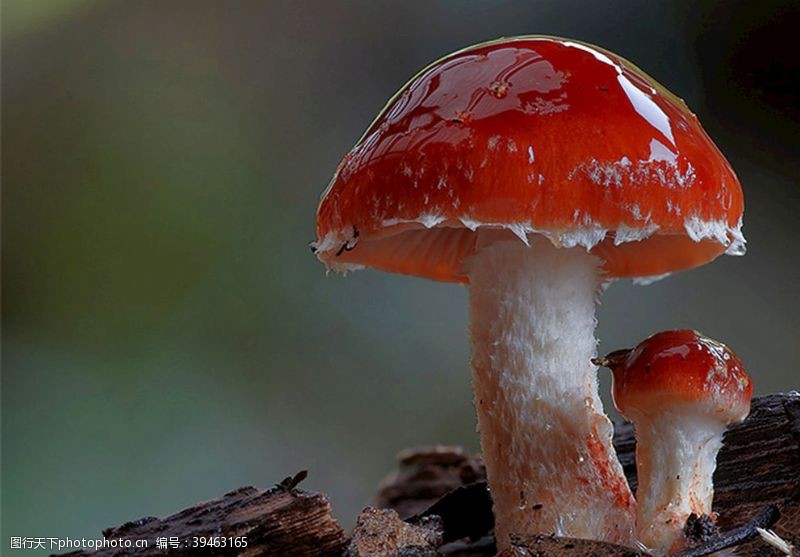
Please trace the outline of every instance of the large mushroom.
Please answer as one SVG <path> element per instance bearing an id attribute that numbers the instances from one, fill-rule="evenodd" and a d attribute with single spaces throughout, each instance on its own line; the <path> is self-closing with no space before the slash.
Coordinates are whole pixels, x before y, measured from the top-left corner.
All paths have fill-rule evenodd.
<path id="1" fill-rule="evenodd" d="M 315 253 L 328 268 L 342 272 L 367 267 L 469 285 L 473 383 L 483 452 L 493 499 L 499 547 L 507 546 L 511 533 L 549 533 L 633 544 L 635 504 L 611 444 L 612 427 L 602 408 L 591 358 L 595 353 L 595 302 L 603 282 L 618 277 L 655 277 L 705 264 L 723 253 L 742 254 L 744 241 L 740 231 L 743 203 L 740 185 L 732 169 L 683 102 L 624 59 L 597 47 L 566 39 L 532 36 L 497 40 L 464 49 L 435 62 L 412 79 L 392 99 L 339 166 L 318 207 Z"/>
<path id="2" fill-rule="evenodd" d="M 698 516 L 712 515 L 713 475 L 724 432 L 728 425 L 741 421 L 749 414 L 753 386 L 741 360 L 725 345 L 691 330 L 675 330 L 654 334 L 634 348 L 614 352 L 597 361 L 612 370 L 614 378 L 613 389 L 614 402 L 620 413 L 634 423 L 637 440 L 637 532 L 639 540 L 660 556 L 685 549 L 684 525 L 692 513 Z"/>

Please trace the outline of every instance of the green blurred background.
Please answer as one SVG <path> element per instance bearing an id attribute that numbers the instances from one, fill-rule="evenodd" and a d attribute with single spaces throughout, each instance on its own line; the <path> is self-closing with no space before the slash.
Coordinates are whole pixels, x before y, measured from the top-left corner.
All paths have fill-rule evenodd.
<path id="1" fill-rule="evenodd" d="M 97 536 L 101 528 L 145 515 L 162 515 L 245 484 L 267 486 L 304 467 L 311 471 L 305 487 L 330 493 L 336 514 L 346 525 L 373 496 L 376 485 L 404 446 L 440 442 L 477 447 L 468 371 L 466 291 L 460 287 L 374 272 L 328 277 L 309 251 L 318 196 L 339 161 L 389 96 L 420 67 L 453 49 L 502 35 L 544 33 L 584 39 L 623 54 L 688 101 L 741 176 L 747 197 L 745 228 L 750 252 L 643 288 L 617 282 L 605 295 L 599 311 L 601 351 L 631 345 L 659 328 L 694 327 L 729 343 L 746 361 L 761 393 L 798 388 L 800 316 L 797 215 L 800 210 L 798 3 L 776 2 L 469 1 L 431 2 L 3 0 L 2 9 L 3 208 L 2 549 L 10 536 Z"/>

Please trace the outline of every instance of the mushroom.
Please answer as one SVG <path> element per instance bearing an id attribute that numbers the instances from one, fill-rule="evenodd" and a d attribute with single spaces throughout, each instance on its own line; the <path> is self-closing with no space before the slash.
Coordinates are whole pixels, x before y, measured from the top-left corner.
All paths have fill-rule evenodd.
<path id="1" fill-rule="evenodd" d="M 684 527 L 690 514 L 712 516 L 713 480 L 717 454 L 721 447 L 723 433 L 728 425 L 742 420 L 748 415 L 753 387 L 741 361 L 728 347 L 693 330 L 677 330 L 658 333 L 645 340 L 634 349 L 616 351 L 597 362 L 612 369 L 614 402 L 620 413 L 634 424 L 637 438 L 636 458 L 638 479 L 637 498 L 637 532 L 641 542 L 658 554 L 677 552 L 685 547 Z"/>
<path id="2" fill-rule="evenodd" d="M 585 43 L 551 37 L 531 36 L 496 40 L 452 53 L 423 70 L 396 94 L 341 163 L 318 205 L 314 251 L 327 268 L 342 272 L 366 267 L 469 285 L 473 385 L 483 452 L 493 500 L 499 548 L 507 547 L 511 534 L 549 533 L 633 544 L 635 504 L 611 443 L 612 426 L 603 411 L 591 358 L 595 353 L 595 303 L 603 282 L 620 277 L 655 277 L 707 263 L 723 253 L 743 254 L 741 186 L 731 168 L 684 103 L 621 57 Z"/>

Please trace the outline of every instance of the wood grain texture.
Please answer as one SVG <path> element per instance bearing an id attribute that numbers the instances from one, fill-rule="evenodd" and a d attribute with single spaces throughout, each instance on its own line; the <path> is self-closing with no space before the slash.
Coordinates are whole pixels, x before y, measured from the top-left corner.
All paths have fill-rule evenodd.
<path id="1" fill-rule="evenodd" d="M 750 416 L 745 421 L 730 428 L 724 436 L 724 444 L 718 456 L 718 465 L 714 477 L 716 487 L 713 509 L 719 515 L 718 524 L 723 532 L 741 526 L 755 516 L 768 504 L 776 504 L 782 516 L 772 530 L 796 547 L 800 547 L 800 392 L 754 397 Z M 411 518 L 412 521 L 431 514 L 439 514 L 443 520 L 445 541 L 464 536 L 477 540 L 491 533 L 490 497 L 485 483 L 482 479 L 458 489 L 439 499 L 430 501 L 428 509 Z M 615 424 L 614 444 L 631 488 L 636 489 L 635 433 L 632 425 L 628 423 Z M 779 557 L 779 552 L 756 539 L 738 547 L 736 553 L 741 557 Z M 470 543 L 465 544 L 464 555 L 488 555 L 491 553 L 471 553 Z M 414 491 L 414 485 L 404 486 L 410 493 Z M 402 501 L 402 497 L 396 493 L 396 501 Z M 486 545 L 485 540 L 475 543 Z"/>
<path id="2" fill-rule="evenodd" d="M 378 499 L 382 506 L 398 510 L 398 514 L 368 508 L 362 515 L 350 544 L 332 516 L 326 496 L 295 490 L 295 485 L 305 476 L 301 473 L 268 491 L 247 487 L 160 519 L 148 517 L 103 531 L 104 538 L 148 539 L 148 549 L 110 549 L 93 552 L 74 552 L 67 555 L 104 557 L 163 555 L 168 553 L 156 547 L 156 539 L 176 537 L 185 542 L 195 536 L 247 536 L 248 548 L 217 548 L 200 551 L 187 546 L 169 550 L 168 555 L 266 555 L 304 557 L 362 556 L 387 554 L 462 557 L 481 557 L 495 555 L 490 495 L 484 480 L 485 471 L 479 457 L 467 455 L 461 448 L 437 447 L 403 451 L 399 456 L 401 466 L 382 483 Z M 800 393 L 755 397 L 749 419 L 731 428 L 725 436 L 716 471 L 714 509 L 719 515 L 718 524 L 723 533 L 742 526 L 770 504 L 776 504 L 782 516 L 772 530 L 789 542 L 800 548 Z M 543 536 L 517 537 L 514 556 L 559 557 L 636 557 L 638 551 L 600 542 Z M 614 442 L 630 484 L 635 490 L 635 434 L 630 424 L 617 424 Z M 781 553 L 757 538 L 735 548 L 738 557 L 780 557 Z"/>
<path id="3" fill-rule="evenodd" d="M 105 539 L 148 540 L 148 548 L 124 550 L 111 548 L 97 551 L 75 552 L 67 554 L 72 557 L 107 557 L 127 555 L 145 556 L 182 555 L 239 555 L 246 556 L 267 555 L 303 557 L 331 557 L 341 555 L 346 543 L 345 533 L 332 517 L 329 502 L 325 496 L 296 490 L 288 490 L 278 487 L 268 490 L 244 487 L 216 499 L 199 504 L 164 518 L 148 517 L 102 531 Z M 247 537 L 247 547 L 194 548 L 189 545 L 194 536 L 205 537 Z M 182 547 L 167 550 L 156 548 L 157 538 L 179 537 Z"/>

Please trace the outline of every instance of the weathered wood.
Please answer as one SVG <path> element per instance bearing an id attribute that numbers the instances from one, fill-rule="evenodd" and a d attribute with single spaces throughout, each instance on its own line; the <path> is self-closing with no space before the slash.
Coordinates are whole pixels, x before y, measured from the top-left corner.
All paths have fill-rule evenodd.
<path id="1" fill-rule="evenodd" d="M 719 514 L 718 525 L 723 532 L 741 526 L 754 517 L 768 504 L 775 504 L 781 512 L 781 518 L 773 529 L 779 536 L 800 548 L 800 392 L 754 397 L 750 416 L 742 423 L 732 427 L 726 434 L 714 478 L 715 488 L 714 511 Z M 482 479 L 452 492 L 432 504 L 429 508 L 413 517 L 412 521 L 431 514 L 439 514 L 443 520 L 445 541 L 467 536 L 475 541 L 491 532 L 490 496 Z M 632 424 L 622 423 L 615 426 L 614 444 L 632 489 L 636 489 L 635 436 Z M 736 548 L 739 557 L 780 555 L 777 551 L 757 539 Z M 414 493 L 414 485 L 404 485 L 403 490 L 408 493 Z M 489 517 L 489 521 L 474 520 L 474 516 Z M 439 454 L 438 458 L 449 462 L 449 456 Z M 395 504 L 402 504 L 402 497 L 396 497 Z"/>
<path id="2" fill-rule="evenodd" d="M 480 456 L 469 455 L 460 447 L 440 446 L 418 447 L 403 450 L 397 456 L 398 470 L 392 473 L 381 482 L 376 502 L 376 507 L 395 509 L 403 520 L 420 513 L 428 508 L 446 494 L 459 487 L 485 479 L 485 468 Z"/>
<path id="3" fill-rule="evenodd" d="M 645 557 L 645 554 L 627 547 L 598 541 L 563 537 L 536 535 L 538 536 L 520 536 L 512 537 L 511 547 L 499 553 L 497 557 L 630 557 Z"/>
<path id="4" fill-rule="evenodd" d="M 430 517 L 416 525 L 401 520 L 397 512 L 393 510 L 367 507 L 358 517 L 345 557 L 367 557 L 401 555 L 405 557 L 436 557 L 437 548 L 442 545 L 442 526 L 438 517 Z"/>
<path id="5" fill-rule="evenodd" d="M 701 542 L 678 554 L 673 557 L 704 557 L 729 548 L 740 546 L 747 541 L 755 539 L 758 535 L 758 528 L 767 529 L 772 528 L 779 519 L 780 515 L 776 505 L 770 504 L 744 525 L 732 529 L 720 535 L 714 525 L 715 534 L 706 538 Z"/>
<path id="6" fill-rule="evenodd" d="M 66 554 L 73 557 L 83 556 L 104 557 L 127 555 L 145 556 L 182 555 L 238 555 L 247 556 L 266 555 L 302 557 L 330 557 L 342 555 L 346 542 L 345 533 L 331 515 L 331 509 L 326 496 L 279 486 L 266 491 L 250 487 L 241 488 L 212 501 L 204 502 L 162 519 L 149 517 L 104 530 L 103 535 L 106 539 L 148 540 L 147 548 L 122 550 L 113 548 Z M 194 537 L 239 538 L 246 537 L 247 547 L 231 547 L 235 544 L 226 540 L 226 547 L 192 548 Z M 158 538 L 166 539 L 177 538 L 181 546 L 166 550 L 157 547 Z"/>
<path id="7" fill-rule="evenodd" d="M 95 552 L 73 552 L 70 556 L 164 555 L 165 551 L 156 547 L 156 539 L 178 538 L 182 545 L 168 550 L 169 555 L 266 555 L 308 557 L 358 556 L 392 554 L 411 556 L 481 557 L 495 555 L 490 497 L 484 479 L 486 473 L 478 457 L 471 457 L 458 448 L 439 447 L 407 451 L 400 454 L 400 470 L 382 484 L 379 499 L 385 506 L 397 508 L 401 516 L 371 508 L 362 514 L 349 546 L 341 528 L 332 517 L 326 497 L 294 489 L 304 475 L 299 474 L 266 491 L 248 487 L 161 519 L 149 517 L 104 531 L 104 537 L 149 541 L 147 549 L 108 549 Z M 800 393 L 756 397 L 750 418 L 727 432 L 715 476 L 716 494 L 713 508 L 719 515 L 718 524 L 724 534 L 748 522 L 769 504 L 776 504 L 782 515 L 773 530 L 790 543 L 800 547 Z M 635 557 L 637 551 L 599 542 L 542 536 L 517 538 L 513 556 L 527 555 L 561 557 Z M 629 482 L 635 488 L 635 439 L 630 424 L 618 424 L 614 441 Z M 189 546 L 193 537 L 245 537 L 249 540 L 246 548 L 217 547 L 200 550 Z M 739 557 L 777 557 L 782 554 L 758 538 L 735 548 Z"/>

